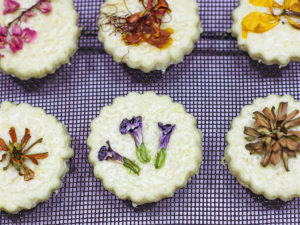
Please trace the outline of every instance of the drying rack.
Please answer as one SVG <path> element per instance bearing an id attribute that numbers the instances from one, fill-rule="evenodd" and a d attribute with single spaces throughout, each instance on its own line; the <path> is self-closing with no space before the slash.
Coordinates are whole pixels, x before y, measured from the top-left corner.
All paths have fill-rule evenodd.
<path id="1" fill-rule="evenodd" d="M 300 200 L 296 199 L 286 203 L 279 200 L 269 201 L 242 187 L 221 162 L 226 145 L 225 136 L 230 127 L 231 120 L 239 114 L 241 108 L 258 97 L 264 97 L 270 94 L 291 94 L 299 101 L 300 63 L 290 63 L 288 67 L 281 69 L 276 66 L 265 66 L 250 59 L 248 55 L 237 48 L 237 42 L 228 32 L 231 26 L 231 11 L 238 6 L 238 0 L 198 0 L 204 32 L 191 55 L 187 56 L 181 64 L 170 67 L 165 74 L 157 73 L 145 74 L 114 62 L 97 39 L 97 27 L 98 9 L 103 1 L 97 0 L 75 0 L 75 5 L 80 15 L 79 25 L 83 28 L 79 43 L 79 51 L 71 58 L 71 65 L 64 65 L 54 74 L 40 80 L 21 81 L 4 74 L 0 74 L 0 101 L 26 102 L 45 109 L 49 113 L 54 115 L 65 124 L 73 140 L 72 145 L 76 155 L 68 162 L 70 170 L 63 180 L 63 187 L 47 201 L 28 211 L 23 211 L 15 215 L 0 212 L 0 225 L 17 224 L 23 225 L 58 224 L 178 224 L 217 224 L 257 225 L 262 224 L 299 224 L 300 210 Z M 92 119 L 97 117 L 101 108 L 112 103 L 115 97 L 134 91 L 142 93 L 149 90 L 154 91 L 158 94 L 166 94 L 186 106 L 187 111 L 197 118 L 199 128 L 203 131 L 204 137 L 203 147 L 204 159 L 199 174 L 193 177 L 186 187 L 178 190 L 172 198 L 164 199 L 157 203 L 149 204 L 133 208 L 129 202 L 120 200 L 104 189 L 100 181 L 93 176 L 93 170 L 87 159 L 88 151 L 86 140 L 90 130 L 89 126 Z"/>

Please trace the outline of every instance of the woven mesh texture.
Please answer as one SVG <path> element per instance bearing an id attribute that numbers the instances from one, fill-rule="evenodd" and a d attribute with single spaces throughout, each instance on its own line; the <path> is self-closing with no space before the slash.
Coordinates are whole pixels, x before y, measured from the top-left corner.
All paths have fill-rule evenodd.
<path id="1" fill-rule="evenodd" d="M 271 94 L 290 94 L 300 101 L 299 82 L 300 63 L 292 63 L 282 70 L 275 66 L 267 67 L 250 60 L 247 54 L 240 51 L 235 40 L 227 33 L 231 26 L 231 12 L 238 4 L 238 0 L 199 0 L 200 13 L 205 31 L 192 54 L 186 57 L 183 63 L 171 67 L 165 74 L 153 73 L 146 75 L 115 63 L 110 55 L 105 53 L 103 46 L 98 42 L 96 22 L 99 7 L 102 1 L 94 0 L 75 0 L 75 4 L 80 16 L 80 24 L 83 28 L 83 34 L 80 39 L 79 50 L 71 59 L 71 65 L 64 65 L 56 73 L 41 80 L 21 81 L 4 74 L 0 76 L 0 102 L 5 100 L 28 103 L 44 108 L 47 112 L 54 115 L 66 125 L 73 139 L 72 146 L 75 151 L 75 156 L 69 163 L 70 170 L 64 179 L 64 186 L 46 202 L 29 211 L 23 211 L 16 215 L 10 215 L 0 211 L 0 224 L 154 224 L 239 224 L 243 225 L 270 224 L 299 224 L 300 210 L 299 198 L 286 203 L 278 200 L 269 201 L 260 196 L 256 196 L 240 185 L 227 169 L 222 166 L 221 161 L 226 145 L 225 136 L 230 127 L 231 121 L 245 104 L 250 104 L 253 99 Z M 129 202 L 118 200 L 115 196 L 104 189 L 100 181 L 93 176 L 93 170 L 87 159 L 88 150 L 85 142 L 90 131 L 89 126 L 92 119 L 97 117 L 101 108 L 111 103 L 115 97 L 126 94 L 132 91 L 143 92 L 151 90 L 157 93 L 170 95 L 174 100 L 185 105 L 188 111 L 198 119 L 198 127 L 204 132 L 204 160 L 198 175 L 193 177 L 186 187 L 176 191 L 174 197 L 156 203 L 133 208 Z"/>

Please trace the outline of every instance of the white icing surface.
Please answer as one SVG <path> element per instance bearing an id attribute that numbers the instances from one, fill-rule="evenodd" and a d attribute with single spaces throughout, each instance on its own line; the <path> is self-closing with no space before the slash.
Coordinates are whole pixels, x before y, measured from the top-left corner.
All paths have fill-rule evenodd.
<path id="1" fill-rule="evenodd" d="M 41 78 L 50 73 L 52 73 L 62 65 L 69 62 L 70 57 L 74 54 L 77 49 L 77 42 L 80 34 L 80 30 L 77 25 L 78 21 L 78 15 L 74 8 L 73 1 L 71 0 L 51 0 L 52 11 L 47 15 L 42 14 L 39 10 L 34 10 L 38 15 L 29 19 L 26 23 L 22 21 L 21 26 L 23 28 L 27 27 L 36 31 L 37 33 L 37 37 L 33 42 L 24 44 L 23 49 L 14 54 L 11 51 L 7 44 L 7 49 L 0 50 L 0 53 L 6 56 L 0 60 L 0 67 L 5 73 L 10 74 L 24 80 L 32 78 Z M 2 13 L 4 9 L 3 0 L 0 0 L 0 23 L 2 26 L 6 25 L 19 15 L 20 15 L 20 10 L 12 14 L 3 15 Z M 21 8 L 28 8 L 37 2 L 34 0 L 17 0 L 21 4 Z"/>
<path id="2" fill-rule="evenodd" d="M 175 31 L 171 36 L 174 41 L 172 45 L 166 49 L 159 49 L 145 42 L 137 46 L 127 46 L 121 39 L 121 34 L 111 34 L 112 27 L 104 26 L 99 31 L 99 40 L 103 42 L 105 50 L 111 55 L 112 55 L 115 61 L 119 63 L 123 62 L 132 68 L 137 68 L 142 70 L 145 72 L 149 72 L 153 70 L 160 70 L 165 71 L 169 65 L 179 63 L 182 61 L 185 54 L 190 54 L 194 47 L 194 43 L 198 40 L 202 32 L 201 23 L 198 13 L 198 6 L 196 0 L 168 0 L 169 7 L 172 11 L 171 16 L 166 15 L 164 18 L 164 22 L 162 25 L 162 29 L 171 28 Z M 118 16 L 130 15 L 129 14 L 125 7 L 124 0 L 105 0 L 105 4 L 101 6 L 100 12 L 111 13 L 115 12 L 116 8 L 107 5 L 114 4 L 118 9 Z M 138 0 L 125 0 L 128 8 L 132 14 L 144 10 L 142 4 L 138 3 Z M 99 18 L 98 25 L 103 22 Z"/>
<path id="3" fill-rule="evenodd" d="M 43 153 L 48 151 L 49 155 L 46 159 L 38 160 L 39 165 L 35 165 L 29 160 L 25 161 L 27 166 L 35 172 L 35 179 L 28 181 L 24 181 L 24 177 L 18 175 L 16 169 L 11 165 L 7 171 L 2 170 L 8 163 L 7 159 L 0 163 L 0 210 L 4 210 L 11 213 L 16 213 L 23 209 L 30 209 L 36 206 L 39 202 L 44 201 L 49 199 L 53 191 L 61 187 L 62 183 L 61 179 L 66 173 L 68 169 L 66 164 L 66 160 L 73 156 L 73 151 L 70 147 L 71 139 L 64 125 L 59 122 L 54 116 L 46 114 L 44 110 L 40 108 L 34 108 L 27 104 L 21 104 L 17 106 L 9 102 L 2 102 L 0 112 L 0 137 L 8 144 L 10 140 L 9 131 L 10 127 L 15 126 L 17 136 L 19 144 L 24 134 L 25 128 L 30 129 L 32 137 L 27 145 L 27 147 L 40 138 L 43 138 L 43 142 L 38 144 L 29 151 L 28 154 Z M 0 150 L 0 158 L 4 152 Z"/>
<path id="4" fill-rule="evenodd" d="M 289 172 L 286 171 L 281 158 L 279 162 L 276 166 L 271 165 L 271 164 L 264 168 L 260 164 L 264 154 L 256 154 L 250 155 L 249 151 L 245 149 L 245 146 L 248 142 L 244 139 L 247 135 L 244 135 L 244 127 L 247 126 L 254 127 L 254 121 L 252 118 L 253 112 L 257 111 L 261 111 L 266 107 L 270 107 L 275 106 L 277 113 L 277 109 L 280 102 L 288 102 L 288 113 L 289 113 L 296 109 L 300 110 L 300 103 L 295 101 L 292 96 L 281 96 L 271 95 L 266 98 L 258 98 L 250 105 L 245 106 L 241 111 L 240 116 L 236 117 L 232 122 L 231 128 L 226 137 L 228 145 L 225 151 L 225 158 L 228 163 L 229 169 L 234 176 L 236 176 L 241 184 L 255 193 L 264 195 L 268 199 L 272 200 L 278 198 L 285 201 L 291 200 L 292 198 L 300 196 L 300 158 L 298 153 L 297 158 L 289 157 Z M 300 130 L 299 126 L 298 128 L 293 128 L 293 130 Z"/>
<path id="5" fill-rule="evenodd" d="M 239 48 L 243 50 L 248 52 L 251 58 L 261 61 L 268 65 L 273 64 L 277 64 L 281 66 L 285 66 L 291 61 L 300 61 L 300 30 L 296 29 L 289 25 L 286 18 L 283 16 L 281 16 L 281 21 L 277 26 L 270 30 L 264 33 L 253 33 L 249 32 L 246 39 L 242 37 L 242 26 L 241 24 L 243 20 L 249 13 L 254 12 L 264 12 L 270 14 L 270 10 L 266 7 L 258 7 L 254 6 L 247 0 L 240 0 L 240 4 L 238 8 L 234 10 L 232 15 L 234 23 L 232 27 L 232 35 L 237 38 Z M 284 0 L 279 0 L 275 2 L 278 2 L 281 6 Z M 273 12 L 277 12 L 276 10 Z"/>
<path id="6" fill-rule="evenodd" d="M 176 189 L 185 186 L 190 177 L 198 173 L 202 158 L 202 134 L 197 128 L 197 121 L 193 116 L 187 113 L 181 104 L 172 102 L 171 98 L 167 96 L 159 96 L 152 92 L 148 92 L 142 95 L 136 93 L 132 93 L 125 97 L 119 97 L 115 99 L 112 105 L 101 109 L 100 116 L 93 120 L 91 127 L 91 133 L 87 142 L 90 149 L 89 160 L 94 166 L 94 173 L 96 177 L 101 179 L 105 188 L 113 192 L 121 199 L 128 199 L 137 205 L 158 201 L 163 198 L 172 196 Z M 151 157 L 151 162 L 146 164 L 139 163 L 136 156 L 136 150 L 134 142 L 130 135 L 122 135 L 119 131 L 119 127 L 121 122 L 125 117 L 130 119 L 134 116 L 142 116 L 143 120 L 143 132 L 144 142 Z M 141 168 L 140 176 L 131 173 L 122 166 L 124 165 L 111 161 L 98 162 L 98 152 L 108 139 L 113 149 L 122 155 L 136 161 Z M 177 125 L 172 135 L 167 149 L 167 153 L 165 165 L 159 170 L 155 169 L 154 164 L 155 156 L 158 150 L 159 136 L 159 131 L 157 123 L 160 121 L 165 124 L 169 123 Z"/>

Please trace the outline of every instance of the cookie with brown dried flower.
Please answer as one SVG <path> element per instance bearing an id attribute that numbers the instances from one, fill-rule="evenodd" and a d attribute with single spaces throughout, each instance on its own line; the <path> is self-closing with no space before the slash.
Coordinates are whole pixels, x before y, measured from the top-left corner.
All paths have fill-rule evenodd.
<path id="1" fill-rule="evenodd" d="M 230 171 L 244 187 L 248 188 L 256 194 L 262 194 L 266 198 L 272 200 L 278 198 L 284 201 L 288 201 L 295 197 L 300 197 L 300 192 L 299 188 L 300 182 L 300 157 L 297 156 L 300 150 L 300 119 L 299 115 L 300 103 L 295 101 L 293 97 L 288 95 L 284 96 L 271 95 L 265 98 L 258 98 L 250 105 L 243 107 L 239 116 L 232 121 L 231 128 L 226 137 L 228 145 L 225 151 L 225 157 Z"/>

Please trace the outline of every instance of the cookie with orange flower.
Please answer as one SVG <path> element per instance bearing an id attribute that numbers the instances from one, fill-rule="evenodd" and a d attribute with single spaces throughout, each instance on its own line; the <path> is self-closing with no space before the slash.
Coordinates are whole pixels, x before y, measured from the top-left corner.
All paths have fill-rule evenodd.
<path id="1" fill-rule="evenodd" d="M 9 102 L 3 102 L 0 107 L 0 204 L 0 209 L 10 213 L 16 213 L 21 210 L 34 208 L 38 203 L 48 200 L 54 191 L 58 190 L 62 185 L 62 178 L 68 170 L 66 162 L 69 158 L 73 156 L 73 151 L 70 146 L 71 139 L 64 125 L 59 122 L 54 116 L 46 114 L 42 108 L 33 107 L 28 104 L 22 104 L 16 105 Z"/>
<path id="2" fill-rule="evenodd" d="M 277 64 L 280 66 L 286 66 L 291 61 L 300 61 L 300 13 L 300 0 L 240 0 L 239 7 L 234 10 L 232 16 L 234 22 L 232 28 L 232 35 L 237 38 L 239 48 L 248 52 L 251 58 L 269 65 L 273 64 Z"/>
<path id="3" fill-rule="evenodd" d="M 74 8 L 73 0 L 0 0 L 0 67 L 3 72 L 19 78 L 23 80 L 34 78 L 42 78 L 48 74 L 53 73 L 63 64 L 68 63 L 70 58 L 77 49 L 77 43 L 80 31 L 77 25 L 78 17 L 77 13 Z"/>
<path id="4" fill-rule="evenodd" d="M 98 23 L 99 29 L 98 37 L 103 44 L 106 51 L 113 56 L 114 60 L 119 63 L 126 63 L 130 68 L 139 69 L 147 73 L 154 70 L 160 70 L 164 72 L 171 64 L 177 64 L 183 61 L 184 56 L 191 53 L 194 48 L 195 43 L 199 40 L 202 30 L 200 18 L 198 14 L 199 10 L 196 0 L 105 0 L 100 9 L 100 14 Z"/>

